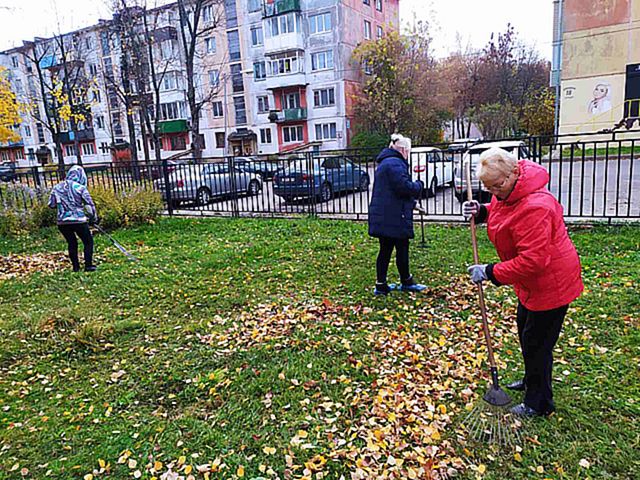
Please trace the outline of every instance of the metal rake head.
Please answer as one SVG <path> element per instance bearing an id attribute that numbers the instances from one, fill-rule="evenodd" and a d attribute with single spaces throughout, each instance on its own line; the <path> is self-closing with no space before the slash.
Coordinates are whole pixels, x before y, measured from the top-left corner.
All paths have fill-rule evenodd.
<path id="1" fill-rule="evenodd" d="M 522 428 L 523 424 L 519 418 L 507 410 L 503 407 L 497 407 L 481 401 L 469 414 L 463 422 L 463 426 L 472 440 L 484 443 L 493 443 L 503 446 L 514 447 L 522 444 L 523 439 Z"/>

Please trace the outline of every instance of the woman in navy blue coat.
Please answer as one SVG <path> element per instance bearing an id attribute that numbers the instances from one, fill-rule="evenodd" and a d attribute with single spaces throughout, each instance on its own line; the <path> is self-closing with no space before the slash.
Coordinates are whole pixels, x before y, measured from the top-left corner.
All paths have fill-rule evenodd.
<path id="1" fill-rule="evenodd" d="M 412 181 L 407 160 L 410 156 L 411 140 L 398 134 L 393 134 L 389 147 L 382 150 L 378 157 L 372 196 L 368 211 L 369 235 L 379 239 L 380 249 L 376 264 L 377 278 L 374 293 L 378 295 L 386 295 L 393 289 L 387 282 L 387 274 L 392 252 L 396 249 L 396 265 L 400 274 L 401 284 L 400 289 L 404 291 L 423 291 L 426 287 L 415 282 L 409 268 L 409 239 L 414 238 L 413 221 L 413 210 L 424 186 L 420 181 Z"/>

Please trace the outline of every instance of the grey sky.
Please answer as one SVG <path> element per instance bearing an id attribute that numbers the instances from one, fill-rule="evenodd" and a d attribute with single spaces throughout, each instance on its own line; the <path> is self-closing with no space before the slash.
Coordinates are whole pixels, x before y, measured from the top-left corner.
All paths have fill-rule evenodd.
<path id="1" fill-rule="evenodd" d="M 522 1 L 516 2 L 512 0 L 437 0 L 400 0 L 401 10 L 401 21 L 405 24 L 413 20 L 414 11 L 418 19 L 429 20 L 433 26 L 434 45 L 439 56 L 444 55 L 455 47 L 458 32 L 465 46 L 468 42 L 472 47 L 480 48 L 487 42 L 492 32 L 505 30 L 507 23 L 512 23 L 521 36 L 527 43 L 536 45 L 541 54 L 548 59 L 551 55 L 551 45 L 553 10 L 551 0 Z M 49 36 L 57 31 L 56 9 L 57 10 L 62 32 L 96 23 L 99 18 L 109 18 L 108 0 L 0 0 L 0 50 L 20 45 L 23 39 L 31 39 L 35 36 Z"/>

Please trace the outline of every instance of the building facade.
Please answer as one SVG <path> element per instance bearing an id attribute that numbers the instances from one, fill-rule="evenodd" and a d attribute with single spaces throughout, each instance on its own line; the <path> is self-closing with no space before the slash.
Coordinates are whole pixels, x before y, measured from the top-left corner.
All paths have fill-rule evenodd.
<path id="1" fill-rule="evenodd" d="M 552 81 L 558 92 L 557 124 L 559 133 L 564 134 L 601 131 L 607 129 L 632 127 L 640 118 L 640 0 L 555 0 L 554 51 Z"/>
<path id="2" fill-rule="evenodd" d="M 205 5 L 200 15 L 203 30 L 209 23 L 217 25 L 199 39 L 194 70 L 199 98 L 204 100 L 199 119 L 204 156 L 268 154 L 306 149 L 328 150 L 347 147 L 353 130 L 353 97 L 362 81 L 363 70 L 351 60 L 353 50 L 360 42 L 380 38 L 387 30 L 399 28 L 399 0 L 224 0 Z M 144 148 L 149 138 L 135 104 L 127 103 L 125 91 L 136 90 L 131 85 L 123 90 L 123 65 L 132 54 L 130 45 L 123 47 L 120 38 L 113 34 L 116 17 L 62 36 L 89 82 L 90 114 L 76 129 L 78 139 L 63 124 L 60 135 L 65 163 L 75 163 L 77 145 L 84 163 L 104 162 L 130 156 L 130 148 L 119 148 L 134 141 L 139 159 L 154 158 L 153 147 Z M 36 38 L 20 47 L 0 53 L 0 65 L 6 68 L 16 94 L 33 109 L 31 115 L 24 115 L 19 130 L 22 141 L 0 146 L 1 160 L 31 165 L 57 161 L 52 134 L 47 128 L 45 107 L 39 86 L 37 69 L 29 58 L 42 57 L 39 64 L 44 76 L 52 79 L 60 65 L 53 39 Z M 172 3 L 147 12 L 153 25 L 154 65 L 161 96 L 159 115 L 163 159 L 190 153 L 189 126 L 191 119 L 185 88 L 185 61 L 177 3 Z M 46 49 L 51 55 L 41 55 Z"/>

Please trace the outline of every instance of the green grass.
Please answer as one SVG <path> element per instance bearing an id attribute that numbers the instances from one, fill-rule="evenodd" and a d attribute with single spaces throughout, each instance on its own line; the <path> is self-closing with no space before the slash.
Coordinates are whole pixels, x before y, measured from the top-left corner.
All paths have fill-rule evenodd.
<path id="1" fill-rule="evenodd" d="M 395 388 L 396 396 L 436 406 L 435 418 L 444 421 L 441 437 L 434 440 L 460 472 L 457 478 L 477 478 L 479 465 L 486 466 L 486 479 L 633 479 L 640 468 L 639 298 L 640 230 L 629 228 L 575 230 L 571 235 L 582 257 L 587 292 L 573 305 L 556 351 L 555 394 L 558 412 L 549 419 L 529 422 L 519 459 L 513 452 L 467 443 L 456 435 L 465 405 L 460 392 L 468 386 L 480 394 L 486 385 L 473 368 L 477 321 L 473 293 L 460 278 L 471 258 L 468 229 L 458 227 L 429 226 L 429 249 L 411 248 L 412 269 L 417 278 L 433 287 L 430 294 L 415 297 L 398 294 L 382 299 L 371 296 L 377 243 L 367 237 L 364 224 L 310 220 L 211 220 L 163 219 L 153 226 L 117 231 L 114 236 L 142 260 L 131 264 L 102 237 L 95 239 L 100 268 L 96 274 L 37 273 L 0 284 L 0 478 L 81 478 L 95 470 L 95 478 L 132 478 L 136 470 L 149 480 L 153 461 L 171 464 L 186 478 L 185 464 L 192 465 L 195 478 L 206 478 L 194 468 L 204 464 L 221 464 L 209 473 L 210 478 L 236 478 L 242 465 L 245 478 L 301 478 L 311 458 L 328 460 L 316 478 L 349 478 L 358 458 L 338 455 L 335 440 L 349 431 L 348 450 L 366 459 L 366 435 L 389 435 L 389 405 L 375 396 L 383 387 Z M 513 331 L 514 297 L 509 289 L 487 287 L 504 380 L 517 379 L 522 365 Z M 53 228 L 31 238 L 0 238 L 0 254 L 63 251 L 61 235 Z M 495 252 L 481 232 L 481 259 L 495 260 Z M 432 380 L 435 388 L 417 396 L 407 391 Z M 301 430 L 308 433 L 299 444 L 295 440 Z M 407 408 L 396 403 L 398 417 Z M 578 465 L 583 458 L 590 468 Z"/>

